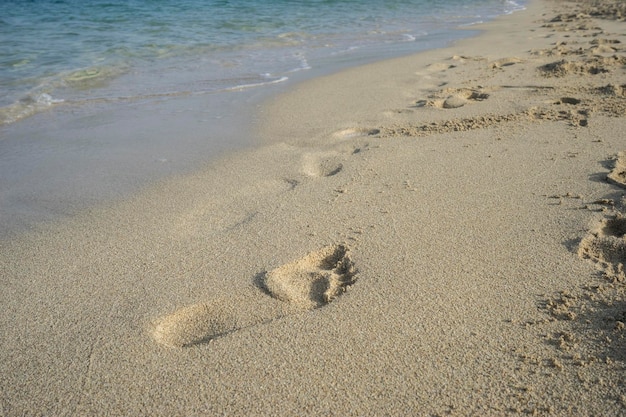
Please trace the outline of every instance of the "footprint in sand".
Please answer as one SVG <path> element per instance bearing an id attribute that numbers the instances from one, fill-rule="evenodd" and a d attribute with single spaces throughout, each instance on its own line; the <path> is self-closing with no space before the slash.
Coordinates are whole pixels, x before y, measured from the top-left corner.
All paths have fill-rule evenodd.
<path id="1" fill-rule="evenodd" d="M 455 55 L 451 57 L 452 60 L 460 63 L 464 63 L 470 61 L 483 61 L 487 59 L 481 56 L 469 56 Z"/>
<path id="2" fill-rule="evenodd" d="M 445 71 L 449 69 L 456 68 L 456 65 L 448 63 L 442 62 L 438 62 L 440 63 L 434 63 L 427 66 L 428 73 L 429 72 L 441 72 Z M 416 74 L 420 75 L 422 74 L 418 73 Z"/>
<path id="3" fill-rule="evenodd" d="M 471 102 L 486 100 L 490 95 L 479 90 L 466 88 L 462 88 L 460 89 L 446 89 L 429 97 L 433 100 L 420 100 L 416 102 L 416 106 L 420 107 L 428 105 L 429 106 L 438 108 L 449 109 L 460 108 Z"/>
<path id="4" fill-rule="evenodd" d="M 315 154 L 309 153 L 302 156 L 302 171 L 306 176 L 313 177 L 327 177 L 334 176 L 343 170 L 343 164 L 337 161 L 336 153 L 322 154 Z"/>
<path id="5" fill-rule="evenodd" d="M 596 38 L 590 42 L 592 46 L 590 50 L 589 50 L 592 54 L 596 55 L 605 54 L 614 54 L 622 49 L 616 44 L 622 43 L 616 39 Z"/>
<path id="6" fill-rule="evenodd" d="M 343 169 L 343 165 L 340 161 L 343 155 L 359 153 L 363 149 L 359 147 L 347 149 L 347 145 L 341 145 L 340 149 L 324 152 L 312 152 L 303 154 L 301 158 L 301 172 L 308 177 L 329 177 L 339 174 Z M 377 129 L 346 129 L 334 134 L 335 137 L 348 138 L 360 136 L 374 135 L 381 132 Z"/>
<path id="7" fill-rule="evenodd" d="M 595 229 L 591 230 L 587 236 L 581 240 L 578 252 L 579 256 L 583 258 L 587 258 L 601 262 L 617 264 L 622 264 L 626 263 L 626 219 L 622 214 L 618 214 L 614 217 L 601 221 Z M 607 180 L 622 187 L 626 187 L 626 152 L 620 152 L 617 156 L 614 167 L 607 177 Z"/>
<path id="8" fill-rule="evenodd" d="M 626 57 L 614 55 L 609 57 L 596 56 L 577 61 L 572 61 L 562 60 L 543 65 L 539 67 L 541 74 L 546 77 L 563 77 L 570 74 L 587 75 L 594 75 L 612 72 L 617 67 L 623 67 L 626 63 Z"/>
<path id="9" fill-rule="evenodd" d="M 262 286 L 269 294 L 278 299 L 287 302 L 304 309 L 309 309 L 321 307 L 330 302 L 343 293 L 347 287 L 356 281 L 354 265 L 349 256 L 347 247 L 341 245 L 325 247 L 298 260 L 273 270 L 263 277 Z"/>
<path id="10" fill-rule="evenodd" d="M 604 220 L 582 240 L 579 246 L 578 254 L 582 258 L 588 258 L 596 261 L 617 264 L 622 264 L 626 263 L 626 218 L 620 215 L 618 215 L 612 218 Z"/>
<path id="11" fill-rule="evenodd" d="M 614 167 L 611 172 L 607 175 L 607 179 L 611 182 L 617 185 L 622 187 L 626 187 L 626 152 L 619 152 L 615 161 Z"/>
<path id="12" fill-rule="evenodd" d="M 169 347 L 187 347 L 205 343 L 238 330 L 268 322 L 295 313 L 321 307 L 331 302 L 356 281 L 356 271 L 349 255 L 349 249 L 343 245 L 331 245 L 312 252 L 300 259 L 277 268 L 260 276 L 258 284 L 271 298 L 258 291 L 185 307 L 159 319 L 152 329 L 152 336 L 158 342 Z"/>
<path id="13" fill-rule="evenodd" d="M 346 128 L 348 129 L 343 129 L 334 133 L 333 135 L 335 138 L 344 139 L 359 137 L 368 136 L 374 136 L 380 133 L 380 129 L 360 128 Z"/>
<path id="14" fill-rule="evenodd" d="M 515 57 L 505 57 L 507 58 L 502 58 L 492 62 L 489 65 L 491 69 L 501 69 L 504 67 L 515 65 L 515 64 L 523 62 L 523 60 L 519 58 Z"/>

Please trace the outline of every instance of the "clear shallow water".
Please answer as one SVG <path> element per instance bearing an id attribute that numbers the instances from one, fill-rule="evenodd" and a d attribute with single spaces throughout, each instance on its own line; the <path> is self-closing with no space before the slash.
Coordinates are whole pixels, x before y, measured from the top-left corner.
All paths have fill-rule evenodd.
<path id="1" fill-rule="evenodd" d="M 9 124 L 58 105 L 82 106 L 94 102 L 111 102 L 148 99 L 261 87 L 286 81 L 296 72 L 305 71 L 334 58 L 345 61 L 356 60 L 386 52 L 420 50 L 434 38 L 452 37 L 452 29 L 460 25 L 481 21 L 519 9 L 524 1 L 490 0 L 218 0 L 3 0 L 0 5 L 0 125 Z"/>

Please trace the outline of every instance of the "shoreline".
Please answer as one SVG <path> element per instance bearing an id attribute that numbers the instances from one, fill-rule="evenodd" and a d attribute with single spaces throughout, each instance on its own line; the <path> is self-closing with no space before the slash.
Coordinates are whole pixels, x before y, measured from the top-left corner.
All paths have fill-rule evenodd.
<path id="1" fill-rule="evenodd" d="M 115 79 L 103 90 L 86 90 L 79 94 L 82 98 L 77 100 L 67 97 L 48 109 L 12 124 L 1 126 L 2 146 L 0 154 L 0 187 L 3 191 L 0 207 L 0 240 L 43 223 L 61 220 L 85 211 L 124 200 L 160 181 L 200 169 L 214 160 L 243 148 L 258 145 L 258 139 L 251 127 L 255 119 L 255 110 L 270 96 L 277 95 L 304 80 L 340 71 L 348 66 L 356 66 L 445 44 L 459 35 L 444 30 L 442 35 L 437 31 L 416 42 L 394 43 L 390 52 L 366 48 L 360 52 L 323 57 L 313 53 L 310 69 L 283 72 L 279 82 L 257 87 L 240 89 L 233 86 L 217 91 L 173 90 L 171 94 L 156 90 L 151 93 L 132 95 L 138 85 L 159 84 L 145 71 L 139 70 L 139 78 L 134 79 L 134 71 Z M 175 75 L 176 80 L 185 88 L 184 75 Z M 190 86 L 198 74 L 188 74 Z M 87 77 L 87 85 L 96 81 Z M 44 94 L 46 102 L 54 99 Z"/>
<path id="2" fill-rule="evenodd" d="M 626 407 L 625 306 L 623 191 L 625 101 L 626 38 L 623 21 L 603 19 L 588 6 L 549 0 L 532 0 L 526 10 L 477 26 L 483 33 L 441 49 L 372 64 L 309 80 L 263 104 L 256 127 L 265 142 L 259 147 L 230 153 L 201 171 L 166 180 L 121 203 L 115 203 L 2 242 L 0 261 L 2 315 L 0 414 L 269 415 L 620 415 Z"/>

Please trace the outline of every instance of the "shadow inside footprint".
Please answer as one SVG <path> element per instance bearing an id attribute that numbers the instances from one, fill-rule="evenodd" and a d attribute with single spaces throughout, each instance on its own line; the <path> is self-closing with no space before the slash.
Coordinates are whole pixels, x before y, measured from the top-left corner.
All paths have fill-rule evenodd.
<path id="1" fill-rule="evenodd" d="M 349 256 L 349 251 L 345 245 L 332 245 L 311 253 L 298 260 L 275 269 L 265 274 L 262 279 L 262 285 L 270 295 L 280 300 L 288 302 L 304 309 L 311 309 L 324 306 L 343 293 L 347 287 L 356 281 L 356 272 L 354 265 Z"/>
<path id="2" fill-rule="evenodd" d="M 323 161 L 319 166 L 318 172 L 318 176 L 328 177 L 333 176 L 341 172 L 343 168 L 343 164 L 332 161 Z"/>
<path id="3" fill-rule="evenodd" d="M 626 234 L 626 218 L 618 216 L 611 219 L 606 220 L 603 230 L 604 234 L 609 236 L 613 236 L 619 238 L 623 238 Z"/>
<path id="4" fill-rule="evenodd" d="M 613 263 L 617 264 L 622 263 L 626 263 L 626 218 L 617 215 L 616 217 L 604 220 L 600 224 L 596 229 L 583 238 L 580 244 L 578 253 L 580 257 L 592 259 L 597 261 Z"/>
<path id="5" fill-rule="evenodd" d="M 615 161 L 614 166 L 611 172 L 607 176 L 607 180 L 613 183 L 622 187 L 626 187 L 626 152 L 619 152 Z"/>

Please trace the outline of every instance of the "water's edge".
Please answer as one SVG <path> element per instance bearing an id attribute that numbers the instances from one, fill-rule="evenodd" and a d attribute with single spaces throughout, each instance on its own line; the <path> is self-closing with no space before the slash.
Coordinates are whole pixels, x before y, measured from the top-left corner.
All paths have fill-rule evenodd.
<path id="1" fill-rule="evenodd" d="M 300 82 L 367 64 L 440 48 L 464 38 L 474 36 L 479 32 L 465 29 L 448 32 L 406 50 L 379 50 L 352 60 L 329 59 L 310 69 L 292 74 L 287 81 L 258 87 L 198 94 L 146 97 L 110 105 L 105 101 L 76 106 L 69 104 L 52 108 L 16 123 L 0 127 L 1 154 L 0 161 L 0 240 L 33 228 L 42 223 L 58 221 L 94 207 L 111 204 L 130 197 L 144 188 L 170 177 L 190 173 L 204 167 L 226 153 L 257 145 L 261 142 L 253 129 L 265 101 L 294 87 Z"/>

